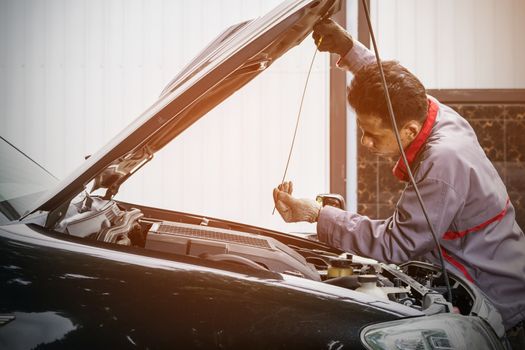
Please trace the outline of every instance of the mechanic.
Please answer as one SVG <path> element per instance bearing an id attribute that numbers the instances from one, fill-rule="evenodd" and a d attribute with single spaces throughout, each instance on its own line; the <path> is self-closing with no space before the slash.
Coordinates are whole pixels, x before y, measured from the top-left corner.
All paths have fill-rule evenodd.
<path id="1" fill-rule="evenodd" d="M 483 291 L 500 311 L 508 337 L 514 349 L 525 349 L 525 334 L 523 323 L 525 316 L 525 236 L 515 220 L 515 211 L 502 180 L 478 143 L 475 133 L 467 121 L 450 108 L 427 95 L 424 86 L 415 76 L 396 61 L 382 62 L 403 147 L 429 214 L 430 220 L 439 237 L 446 266 L 475 284 Z M 412 185 L 407 184 L 391 217 L 385 220 L 377 220 L 329 206 L 321 207 L 316 201 L 309 199 L 298 199 L 292 196 L 292 182 L 285 182 L 274 189 L 274 200 L 277 209 L 286 222 L 317 222 L 318 239 L 334 247 L 385 262 L 397 264 L 414 259 L 424 259 L 439 265 L 439 257 L 431 234 Z M 386 157 L 401 156 L 392 130 L 380 75 L 373 53 L 356 41 L 341 27 L 331 20 L 325 20 L 314 27 L 313 37 L 320 51 L 326 51 L 340 55 L 338 66 L 352 72 L 354 77 L 349 88 L 348 101 L 356 112 L 358 124 L 363 133 L 361 143 L 374 154 Z M 394 175 L 402 181 L 409 181 L 403 161 L 399 159 L 393 170 Z"/>

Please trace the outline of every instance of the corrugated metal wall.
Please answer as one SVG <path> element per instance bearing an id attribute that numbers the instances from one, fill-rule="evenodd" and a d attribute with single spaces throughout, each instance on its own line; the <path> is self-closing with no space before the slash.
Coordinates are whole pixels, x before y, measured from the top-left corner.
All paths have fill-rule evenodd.
<path id="1" fill-rule="evenodd" d="M 525 41 L 523 37 L 525 30 L 525 0 L 371 0 L 372 16 L 382 59 L 397 59 L 419 77 L 427 88 L 445 88 L 449 89 L 476 88 L 525 88 Z"/>
<path id="2" fill-rule="evenodd" d="M 282 1 L 202 0 L 173 1 L 167 0 L 0 0 L 0 133 L 60 178 L 82 163 L 84 156 L 93 153 L 149 106 L 176 73 L 224 28 L 241 21 L 262 15 Z M 273 203 L 271 192 L 282 177 L 309 62 L 315 50 L 312 40 L 308 40 L 210 113 L 157 155 L 154 161 L 142 169 L 120 190 L 119 199 L 176 210 L 194 212 L 285 230 L 316 229 L 308 224 L 285 225 L 277 214 L 272 216 Z M 295 180 L 297 195 L 310 197 L 328 190 L 328 55 L 318 54 L 306 98 L 299 134 L 288 177 Z"/>

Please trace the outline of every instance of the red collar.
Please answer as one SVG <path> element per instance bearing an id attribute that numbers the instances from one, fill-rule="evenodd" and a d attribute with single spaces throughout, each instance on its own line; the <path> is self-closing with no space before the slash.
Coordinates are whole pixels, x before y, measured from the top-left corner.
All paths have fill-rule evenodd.
<path id="1" fill-rule="evenodd" d="M 412 164 L 418 154 L 429 137 L 436 119 L 438 110 L 438 104 L 429 98 L 427 103 L 429 104 L 428 109 L 427 116 L 422 128 L 415 138 L 409 145 L 405 150 L 406 158 L 412 169 Z M 397 162 L 393 169 L 393 174 L 400 180 L 405 182 L 409 180 L 407 169 L 401 157 Z"/>

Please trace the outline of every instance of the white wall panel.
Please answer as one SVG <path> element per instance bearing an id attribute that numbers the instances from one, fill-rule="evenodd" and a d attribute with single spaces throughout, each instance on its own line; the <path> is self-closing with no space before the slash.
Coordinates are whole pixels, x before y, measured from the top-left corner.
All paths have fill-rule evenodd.
<path id="1" fill-rule="evenodd" d="M 0 133 L 59 177 L 63 177 L 83 162 L 85 155 L 94 153 L 154 102 L 166 83 L 210 41 L 220 32 L 229 26 L 264 14 L 282 1 L 204 0 L 0 0 Z M 141 170 L 120 190 L 119 199 L 176 210 L 200 213 L 285 230 L 316 229 L 310 224 L 285 225 L 278 215 L 272 216 L 272 189 L 282 178 L 308 64 L 315 49 L 309 38 L 304 43 L 276 63 L 246 87 L 229 98 L 156 155 L 156 159 Z M 295 180 L 297 195 L 310 197 L 328 190 L 328 58 L 326 54 L 318 54 L 307 93 L 300 128 L 287 178 Z"/>
<path id="2" fill-rule="evenodd" d="M 23 129 L 25 116 L 24 113 L 24 85 L 18 83 L 25 78 L 24 62 L 24 50 L 16 50 L 16 52 L 10 52 L 10 48 L 14 46 L 19 42 L 23 42 L 25 34 L 24 21 L 18 21 L 17 18 L 22 17 L 24 13 L 24 4 L 19 2 L 11 2 L 4 7 L 8 15 L 5 18 L 6 28 L 5 28 L 7 36 L 3 40 L 5 43 L 6 54 L 5 61 L 5 75 L 1 80 L 5 81 L 7 95 L 5 99 L 4 113 L 10 117 L 9 121 L 5 123 L 5 132 L 16 137 L 25 142 L 23 135 Z M 17 115 L 19 106 L 23 107 L 21 115 Z"/>
<path id="3" fill-rule="evenodd" d="M 2 135 L 7 129 L 7 96 L 8 88 L 7 83 L 2 83 L 4 84 L 0 84 L 0 115 L 3 117 L 0 117 L 0 128 Z M 7 46 L 8 48 L 6 35 L 0 35 L 0 76 L 1 80 L 7 79 Z M 3 2 L 0 2 L 0 33 L 7 33 L 7 3 Z"/>
<path id="4" fill-rule="evenodd" d="M 512 0 L 511 12 L 513 13 L 512 21 L 512 33 L 505 33 L 509 36 L 512 35 L 512 49 L 511 53 L 512 61 L 511 71 L 514 76 L 514 87 L 522 87 L 525 85 L 523 81 L 525 78 L 525 65 L 522 63 L 525 62 L 525 40 L 523 40 L 523 36 L 525 33 L 525 24 L 523 20 L 525 17 L 525 1 L 521 0 Z M 501 53 L 508 55 L 509 51 Z"/>
<path id="5" fill-rule="evenodd" d="M 390 0 L 386 1 L 372 0 L 371 5 L 373 13 L 374 25 L 382 58 L 398 60 L 417 75 L 423 82 L 427 88 L 525 88 L 525 68 L 522 63 L 525 58 L 525 23 L 523 19 L 525 15 L 525 1 L 519 0 Z"/>

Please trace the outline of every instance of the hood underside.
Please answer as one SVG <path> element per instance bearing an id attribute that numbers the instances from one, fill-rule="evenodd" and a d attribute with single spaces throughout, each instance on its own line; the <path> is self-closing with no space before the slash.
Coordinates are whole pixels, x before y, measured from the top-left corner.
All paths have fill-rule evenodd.
<path id="1" fill-rule="evenodd" d="M 152 158 L 154 154 L 208 112 L 267 68 L 277 59 L 291 48 L 297 45 L 309 34 L 316 23 L 338 11 L 340 7 L 340 0 L 296 0 L 285 2 L 264 16 L 228 28 L 214 40 L 171 81 L 154 104 L 100 150 L 85 161 L 83 165 L 42 197 L 26 215 L 39 210 L 52 211 L 68 202 L 79 193 L 94 179 L 92 190 L 101 188 L 106 190 L 106 198 L 110 198 L 117 193 L 120 185 Z"/>

